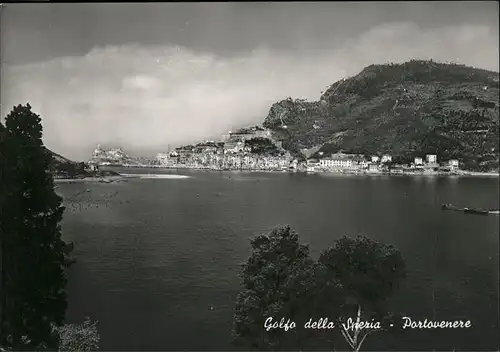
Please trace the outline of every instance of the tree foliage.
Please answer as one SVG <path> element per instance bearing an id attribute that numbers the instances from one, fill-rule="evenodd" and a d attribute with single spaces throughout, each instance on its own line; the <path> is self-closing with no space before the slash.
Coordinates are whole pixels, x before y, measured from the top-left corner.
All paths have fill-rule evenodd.
<path id="1" fill-rule="evenodd" d="M 16 105 L 6 119 L 0 131 L 1 168 L 0 228 L 1 240 L 1 266 L 0 333 L 2 346 L 18 350 L 29 349 L 56 349 L 58 345 L 58 336 L 53 330 L 53 325 L 61 326 L 64 320 L 66 305 L 66 281 L 65 270 L 71 262 L 66 243 L 62 240 L 60 223 L 62 219 L 64 208 L 61 204 L 61 199 L 54 191 L 53 179 L 49 169 L 51 160 L 42 143 L 42 128 L 40 116 L 31 111 L 31 105 Z"/>
<path id="2" fill-rule="evenodd" d="M 300 343 L 300 338 L 295 331 L 290 331 L 285 334 L 281 331 L 275 331 L 265 332 L 263 328 L 265 320 L 269 317 L 284 317 L 292 319 L 299 318 L 302 313 L 301 305 L 309 294 L 308 290 L 312 284 L 310 274 L 313 264 L 307 245 L 301 245 L 298 240 L 298 235 L 288 226 L 281 226 L 274 229 L 268 234 L 258 236 L 251 241 L 252 249 L 252 254 L 242 269 L 241 277 L 243 289 L 237 297 L 234 330 L 237 341 L 256 349 L 270 349 L 287 346 L 291 343 Z"/>
<path id="3" fill-rule="evenodd" d="M 263 155 L 268 155 L 275 156 L 279 155 L 279 150 L 270 139 L 266 138 L 258 137 L 254 137 L 256 138 L 249 139 L 245 141 L 245 146 L 251 148 L 251 152 L 256 154 Z"/>
<path id="4" fill-rule="evenodd" d="M 336 241 L 335 245 L 322 252 L 318 261 L 319 265 L 323 267 L 326 273 L 325 277 L 329 280 L 337 281 L 342 287 L 341 312 L 337 318 L 338 324 L 345 323 L 347 317 L 353 317 L 358 322 L 382 321 L 391 320 L 394 313 L 390 311 L 387 303 L 392 294 L 406 277 L 406 265 L 400 252 L 393 246 L 380 243 L 364 236 L 359 236 L 355 239 L 345 236 Z M 358 350 L 367 335 L 376 330 L 370 329 L 356 329 L 352 331 L 341 329 L 341 333 L 353 350 Z"/>
<path id="5" fill-rule="evenodd" d="M 309 257 L 309 246 L 299 244 L 298 235 L 288 226 L 274 228 L 269 234 L 258 236 L 252 240 L 252 254 L 242 269 L 242 279 L 243 289 L 237 297 L 235 320 L 235 333 L 238 340 L 247 346 L 258 349 L 290 349 L 319 347 L 324 348 L 338 348 L 344 338 L 353 350 L 358 351 L 367 335 L 375 330 L 369 329 L 349 331 L 341 327 L 348 317 L 354 317 L 354 321 L 365 322 L 374 319 L 383 322 L 392 319 L 392 313 L 388 304 L 388 299 L 406 275 L 405 263 L 399 251 L 391 245 L 386 245 L 362 236 L 353 239 L 345 236 L 335 242 L 333 246 L 322 252 L 317 262 Z M 264 323 L 269 316 L 279 321 L 282 317 L 297 322 L 296 329 L 286 332 L 281 329 L 265 330 Z M 312 329 L 303 329 L 303 324 L 311 318 L 315 321 L 325 317 L 335 322 L 339 329 L 320 331 Z"/>
<path id="6" fill-rule="evenodd" d="M 405 263 L 399 251 L 391 245 L 385 245 L 363 236 L 360 236 L 354 239 L 345 236 L 335 242 L 334 246 L 321 253 L 319 260 L 320 264 L 325 266 L 331 272 L 332 276 L 339 280 L 344 285 L 344 291 L 358 303 L 372 305 L 382 301 L 387 298 L 405 277 L 406 273 Z"/>

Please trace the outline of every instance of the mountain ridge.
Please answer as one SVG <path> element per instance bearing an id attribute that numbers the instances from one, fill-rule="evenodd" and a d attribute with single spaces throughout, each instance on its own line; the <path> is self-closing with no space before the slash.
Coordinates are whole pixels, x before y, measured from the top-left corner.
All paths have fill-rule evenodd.
<path id="1" fill-rule="evenodd" d="M 497 170 L 499 157 L 498 136 L 499 109 L 498 98 L 499 90 L 498 73 L 456 64 L 439 63 L 432 61 L 413 60 L 400 64 L 370 65 L 354 76 L 335 82 L 323 93 L 318 101 L 308 101 L 289 98 L 272 104 L 263 126 L 272 130 L 275 138 L 283 141 L 283 147 L 300 157 L 304 157 L 304 151 L 312 150 L 311 156 L 342 151 L 368 155 L 373 154 L 390 153 L 398 160 L 409 161 L 414 157 L 429 153 L 436 154 L 442 159 L 458 158 L 466 169 L 478 171 Z"/>

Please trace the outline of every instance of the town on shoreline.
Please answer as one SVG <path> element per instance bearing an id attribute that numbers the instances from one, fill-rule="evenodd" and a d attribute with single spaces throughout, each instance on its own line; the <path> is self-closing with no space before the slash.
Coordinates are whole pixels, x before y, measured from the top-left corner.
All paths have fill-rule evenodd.
<path id="1" fill-rule="evenodd" d="M 274 139 L 270 130 L 259 126 L 249 127 L 223 135 L 223 141 L 207 141 L 193 145 L 189 145 L 176 148 L 172 151 L 164 153 L 158 153 L 153 160 L 133 158 L 129 156 L 120 148 L 105 150 L 98 145 L 94 151 L 91 159 L 87 164 L 88 170 L 95 171 L 102 166 L 133 167 L 142 167 L 168 169 L 185 169 L 227 171 L 260 171 L 322 173 L 353 175 L 408 175 L 415 176 L 419 175 L 428 176 L 499 176 L 498 172 L 476 172 L 463 170 L 458 159 L 445 160 L 439 163 L 437 154 L 428 154 L 422 157 L 415 157 L 411 163 L 403 164 L 393 162 L 393 158 L 390 154 L 373 155 L 369 156 L 339 152 L 327 155 L 320 151 L 300 160 L 282 147 L 282 142 Z M 308 154 L 304 149 L 303 154 Z"/>

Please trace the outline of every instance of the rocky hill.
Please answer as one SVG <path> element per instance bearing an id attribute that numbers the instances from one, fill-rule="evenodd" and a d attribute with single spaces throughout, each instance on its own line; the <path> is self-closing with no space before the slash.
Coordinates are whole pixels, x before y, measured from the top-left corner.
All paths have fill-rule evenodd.
<path id="1" fill-rule="evenodd" d="M 385 153 L 392 154 L 396 160 L 407 161 L 427 153 L 437 154 L 441 160 L 458 158 L 466 169 L 481 171 L 498 170 L 499 152 L 499 73 L 460 65 L 413 60 L 402 64 L 370 65 L 355 76 L 337 82 L 330 86 L 316 102 L 288 99 L 275 103 L 271 108 L 262 126 L 272 129 L 275 138 L 283 141 L 283 147 L 299 156 L 312 156 L 321 151 L 325 154 L 342 150 L 349 153 L 359 153 L 367 155 Z"/>
<path id="2" fill-rule="evenodd" d="M 102 148 L 99 144 L 92 154 L 91 162 L 92 162 L 98 165 L 125 166 L 143 166 L 152 164 L 150 159 L 144 158 L 137 158 L 129 155 L 121 148 Z"/>
<path id="3" fill-rule="evenodd" d="M 85 175 L 85 164 L 72 161 L 52 151 L 45 147 L 44 147 L 46 152 L 51 156 L 50 170 L 54 175 L 59 176 L 75 177 L 79 175 Z"/>
<path id="4" fill-rule="evenodd" d="M 46 148 L 45 148 L 47 153 L 51 156 L 50 170 L 56 178 L 76 178 L 95 177 L 116 176 L 120 174 L 111 170 L 89 170 L 87 163 L 81 162 L 76 162 L 68 159 Z"/>

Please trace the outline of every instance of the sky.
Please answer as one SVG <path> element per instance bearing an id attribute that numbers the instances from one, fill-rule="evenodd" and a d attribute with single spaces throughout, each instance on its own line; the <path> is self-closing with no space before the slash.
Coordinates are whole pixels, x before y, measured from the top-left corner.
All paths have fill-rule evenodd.
<path id="1" fill-rule="evenodd" d="M 112 147 L 120 146 L 133 155 L 152 155 L 176 146 L 216 138 L 229 130 L 263 122 L 272 104 L 287 97 L 317 100 L 327 87 L 342 78 L 354 75 L 370 64 L 407 61 L 412 58 L 454 62 L 499 71 L 499 10 L 497 1 L 473 2 L 359 2 L 296 2 L 152 3 L 4 4 L 0 13 L 0 75 L 1 102 L 0 111 L 2 118 L 16 105 L 28 102 L 42 118 L 45 145 L 54 151 L 75 160 L 87 160 L 96 144 Z"/>

